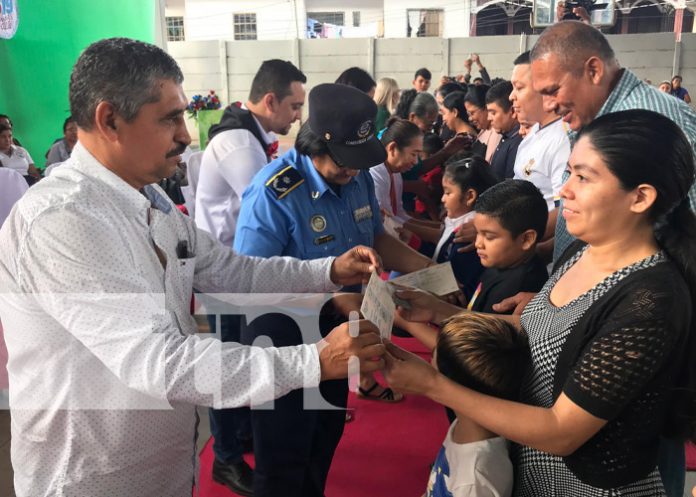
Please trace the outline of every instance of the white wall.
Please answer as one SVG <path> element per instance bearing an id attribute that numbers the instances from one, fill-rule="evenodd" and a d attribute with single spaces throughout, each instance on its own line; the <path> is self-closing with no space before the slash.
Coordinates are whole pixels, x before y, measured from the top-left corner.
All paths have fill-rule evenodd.
<path id="1" fill-rule="evenodd" d="M 274 0 L 246 0 L 240 1 L 218 0 L 186 0 L 186 40 L 234 40 L 233 13 L 255 13 L 257 24 L 257 40 L 277 40 L 292 39 L 297 37 L 296 19 L 300 29 L 300 35 L 304 32 L 303 0 L 297 0 L 299 16 L 295 16 L 293 1 L 281 2 Z"/>
<path id="2" fill-rule="evenodd" d="M 444 15 L 443 38 L 450 38 L 465 37 L 469 36 L 470 22 L 470 1 L 453 2 L 452 0 L 384 0 L 384 38 L 402 38 L 407 36 L 407 9 L 444 9 Z"/>
<path id="3" fill-rule="evenodd" d="M 185 0 L 166 0 L 165 12 L 165 16 L 170 17 L 185 17 Z"/>

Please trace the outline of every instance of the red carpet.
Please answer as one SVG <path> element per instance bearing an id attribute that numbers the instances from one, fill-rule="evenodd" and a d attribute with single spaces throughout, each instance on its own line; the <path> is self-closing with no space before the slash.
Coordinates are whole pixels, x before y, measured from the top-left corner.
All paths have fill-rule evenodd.
<path id="1" fill-rule="evenodd" d="M 438 451 L 448 427 L 448 423 L 443 407 L 425 398 L 410 395 L 401 403 L 389 405 L 384 403 L 359 399 L 350 393 L 349 406 L 355 409 L 355 419 L 346 425 L 344 434 L 335 454 L 326 489 L 326 497 L 420 497 L 425 491 L 430 466 Z M 210 440 L 201 453 L 200 497 L 232 497 L 236 495 L 210 479 L 213 454 Z M 400 339 L 395 337 L 394 342 L 429 359 L 429 353 L 414 339 Z"/>
<path id="2" fill-rule="evenodd" d="M 686 466 L 688 471 L 696 471 L 696 446 L 689 442 L 686 445 Z"/>

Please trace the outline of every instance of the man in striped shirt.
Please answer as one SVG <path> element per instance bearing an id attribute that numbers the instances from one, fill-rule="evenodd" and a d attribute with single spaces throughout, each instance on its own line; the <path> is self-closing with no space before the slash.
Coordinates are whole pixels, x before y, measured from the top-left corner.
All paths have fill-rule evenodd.
<path id="1" fill-rule="evenodd" d="M 687 104 L 664 93 L 642 81 L 628 69 L 621 68 L 609 43 L 602 33 L 590 25 L 577 21 L 562 21 L 546 29 L 531 51 L 533 85 L 543 96 L 545 110 L 554 110 L 576 132 L 596 118 L 609 113 L 632 109 L 643 109 L 658 112 L 673 120 L 684 132 L 692 146 L 696 148 L 696 114 Z M 554 255 L 554 262 L 574 239 L 566 231 L 563 216 L 558 216 Z M 696 187 L 692 184 L 689 195 L 692 208 L 696 208 Z"/>
<path id="2" fill-rule="evenodd" d="M 696 113 L 684 102 L 660 91 L 642 81 L 628 69 L 621 68 L 609 43 L 602 33 L 590 25 L 579 21 L 562 21 L 546 29 L 531 51 L 533 85 L 535 90 L 542 94 L 545 110 L 555 112 L 569 125 L 574 134 L 583 127 L 602 115 L 630 109 L 644 109 L 660 113 L 671 119 L 682 129 L 692 146 L 696 149 Z M 666 492 L 668 497 L 682 496 L 684 486 L 684 444 L 664 439 L 661 444 L 659 466 Z M 563 216 L 558 216 L 555 237 L 554 262 L 574 239 L 567 231 Z M 696 209 L 696 187 L 693 183 L 688 194 L 692 209 Z M 516 303 L 519 310 L 527 303 L 519 299 Z M 655 167 L 670 167 L 670 164 L 656 164 Z"/>

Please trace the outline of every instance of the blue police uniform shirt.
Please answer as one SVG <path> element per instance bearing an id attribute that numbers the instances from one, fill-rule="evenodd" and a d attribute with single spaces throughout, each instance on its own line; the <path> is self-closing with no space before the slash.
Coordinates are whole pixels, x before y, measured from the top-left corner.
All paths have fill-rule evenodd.
<path id="1" fill-rule="evenodd" d="M 384 232 L 379 206 L 375 196 L 373 181 L 368 170 L 363 170 L 346 185 L 340 186 L 340 196 L 335 192 L 314 167 L 310 157 L 299 154 L 293 149 L 258 172 L 243 195 L 234 243 L 234 250 L 241 254 L 264 257 L 279 256 L 290 256 L 306 260 L 339 255 L 358 245 L 373 246 L 376 236 Z"/>

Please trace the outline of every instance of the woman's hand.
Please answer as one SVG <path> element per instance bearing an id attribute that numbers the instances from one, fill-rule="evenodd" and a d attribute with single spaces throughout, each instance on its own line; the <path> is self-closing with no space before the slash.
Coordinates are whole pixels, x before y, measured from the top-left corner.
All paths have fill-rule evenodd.
<path id="1" fill-rule="evenodd" d="M 386 342 L 386 352 L 384 357 L 386 365 L 384 371 L 385 378 L 390 386 L 395 390 L 405 393 L 423 395 L 427 395 L 434 387 L 439 374 L 431 365 L 416 355 L 402 349 L 390 342 Z"/>

